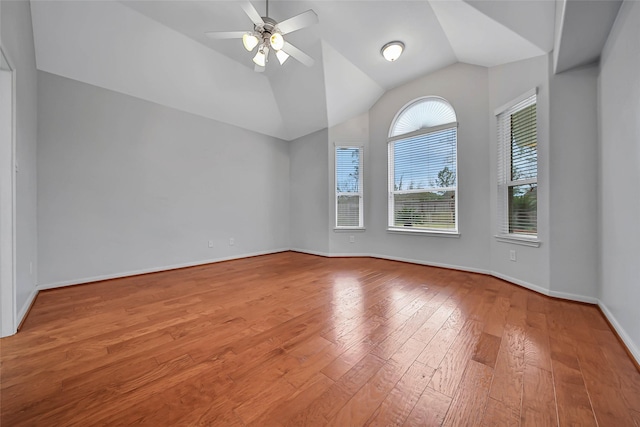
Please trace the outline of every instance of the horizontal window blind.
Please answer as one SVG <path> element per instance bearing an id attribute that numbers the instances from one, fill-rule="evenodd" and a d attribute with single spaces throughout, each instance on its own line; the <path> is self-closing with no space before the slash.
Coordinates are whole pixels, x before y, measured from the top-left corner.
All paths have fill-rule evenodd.
<path id="1" fill-rule="evenodd" d="M 456 222 L 456 208 L 455 191 L 446 191 L 442 192 L 422 192 L 406 194 L 395 194 L 393 203 L 394 207 L 393 216 L 393 227 L 411 227 L 419 229 L 430 229 L 448 231 L 454 230 Z"/>
<path id="2" fill-rule="evenodd" d="M 508 187 L 508 216 L 509 220 L 508 229 L 509 234 L 537 235 L 537 184 L 533 183 L 525 185 L 514 185 Z"/>
<path id="3" fill-rule="evenodd" d="M 497 120 L 498 132 L 498 232 L 502 235 L 522 235 L 535 237 L 537 233 L 537 169 L 538 165 L 537 144 L 537 114 L 536 95 L 533 94 L 498 115 Z"/>
<path id="4" fill-rule="evenodd" d="M 456 127 L 440 131 L 417 136 L 392 142 L 394 152 L 393 156 L 394 160 L 393 168 L 394 172 L 393 181 L 394 191 L 449 187 L 454 186 L 456 178 Z"/>
<path id="5" fill-rule="evenodd" d="M 390 197 L 389 226 L 394 228 L 425 229 L 440 231 L 456 231 L 457 157 L 457 127 L 452 127 L 431 132 L 425 129 L 425 133 L 389 142 L 389 191 Z"/>
<path id="6" fill-rule="evenodd" d="M 336 228 L 363 227 L 363 212 L 362 165 L 363 161 L 362 156 L 362 147 L 336 147 L 335 161 L 336 203 Z"/>
<path id="7" fill-rule="evenodd" d="M 511 114 L 510 152 L 511 160 L 511 181 L 517 181 L 532 178 L 537 179 L 537 140 L 536 117 L 536 105 L 535 103 Z"/>

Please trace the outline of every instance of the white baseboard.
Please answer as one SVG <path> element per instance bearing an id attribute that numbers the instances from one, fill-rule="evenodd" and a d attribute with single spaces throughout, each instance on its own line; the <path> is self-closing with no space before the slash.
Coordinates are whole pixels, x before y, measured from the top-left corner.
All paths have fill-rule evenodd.
<path id="1" fill-rule="evenodd" d="M 407 258 L 384 255 L 378 254 L 369 254 L 368 256 L 375 258 L 403 262 L 434 267 L 451 269 L 468 272 L 483 274 L 487 274 L 492 275 L 489 271 L 472 267 L 459 266 L 457 265 L 441 263 L 430 262 L 426 261 Z"/>
<path id="2" fill-rule="evenodd" d="M 488 274 L 495 277 L 517 285 L 536 292 L 550 297 L 550 293 L 549 289 L 512 277 L 504 274 L 492 271 L 489 271 Z"/>
<path id="3" fill-rule="evenodd" d="M 639 365 L 640 363 L 640 351 L 611 312 L 603 302 L 595 298 L 574 294 L 554 291 L 493 271 L 449 264 L 429 262 L 421 260 L 370 253 L 330 253 L 299 248 L 279 248 L 281 249 L 270 250 L 180 264 L 139 270 L 109 275 L 98 276 L 46 284 L 38 285 L 31 294 L 17 315 L 18 325 L 23 320 L 39 291 L 43 290 L 113 279 L 202 265 L 237 259 L 290 251 L 325 257 L 369 257 L 410 263 L 490 275 L 547 296 L 581 302 L 596 304 L 600 307 L 605 315 Z"/>
<path id="4" fill-rule="evenodd" d="M 419 260 L 370 253 L 366 254 L 332 254 L 302 249 L 291 249 L 292 251 L 327 257 L 370 257 L 410 263 L 458 270 L 490 275 L 525 288 L 550 297 L 598 305 L 622 340 L 636 362 L 640 365 L 640 351 L 626 332 L 603 302 L 596 298 L 575 294 L 563 292 L 553 291 L 540 286 L 529 283 L 525 281 L 492 271 L 448 264 L 428 262 Z"/>
<path id="5" fill-rule="evenodd" d="M 277 253 L 289 251 L 288 247 L 278 249 L 241 254 L 225 257 L 178 264 L 131 271 L 113 274 L 97 276 L 58 282 L 47 284 L 41 284 L 36 287 L 38 291 L 76 285 L 133 276 L 144 274 L 166 271 L 214 263 L 250 257 Z"/>
<path id="6" fill-rule="evenodd" d="M 626 332 L 616 319 L 612 312 L 609 309 L 601 300 L 597 300 L 597 304 L 607 318 L 609 322 L 613 327 L 635 360 L 638 365 L 640 365 L 640 351 L 633 341 Z"/>
<path id="7" fill-rule="evenodd" d="M 30 308 L 38 294 L 38 289 L 34 288 L 25 302 L 17 314 L 16 321 L 17 321 L 16 328 L 22 323 Z"/>
<path id="8" fill-rule="evenodd" d="M 579 302 L 587 303 L 597 305 L 599 300 L 596 298 L 569 293 L 553 291 L 549 291 L 549 296 L 556 298 Z"/>
<path id="9" fill-rule="evenodd" d="M 303 253 L 313 255 L 325 257 L 334 257 L 335 255 L 328 253 L 324 252 L 305 249 L 299 248 L 291 248 L 288 250 L 295 252 Z"/>
<path id="10" fill-rule="evenodd" d="M 378 254 L 370 253 L 328 253 L 298 248 L 292 248 L 291 251 L 296 252 L 332 258 L 341 257 L 365 257 L 381 259 L 404 262 L 435 267 L 446 268 L 477 273 L 484 274 L 490 274 L 492 273 L 485 270 L 448 264 L 428 262 L 426 261 Z"/>
<path id="11" fill-rule="evenodd" d="M 366 253 L 333 253 L 329 256 L 331 257 L 338 258 L 345 258 L 354 257 L 352 258 L 361 257 L 374 257 L 370 254 Z"/>

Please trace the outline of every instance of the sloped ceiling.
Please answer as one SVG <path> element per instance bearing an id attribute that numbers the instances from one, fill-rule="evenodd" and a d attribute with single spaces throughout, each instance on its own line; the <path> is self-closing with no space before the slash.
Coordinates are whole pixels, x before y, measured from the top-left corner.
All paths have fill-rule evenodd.
<path id="1" fill-rule="evenodd" d="M 290 140 L 341 122 L 367 111 L 385 91 L 421 76 L 459 61 L 484 66 L 493 66 L 544 54 L 553 50 L 556 6 L 553 1 L 526 0 L 512 1 L 466 1 L 388 0 L 333 1 L 329 0 L 269 1 L 269 16 L 279 21 L 312 8 L 319 17 L 319 24 L 287 35 L 287 40 L 313 57 L 316 64 L 309 68 L 291 59 L 283 65 L 274 60 L 268 63 L 266 73 L 254 73 L 251 53 L 244 51 L 239 40 L 211 40 L 204 35 L 208 31 L 242 31 L 252 29 L 252 24 L 237 1 L 113 1 L 53 1 L 31 0 L 37 67 L 42 70 L 283 139 Z M 390 40 L 402 40 L 407 47 L 399 61 L 390 64 L 380 55 L 380 48 Z M 265 1 L 254 1 L 254 6 L 264 16 Z"/>
<path id="2" fill-rule="evenodd" d="M 598 61 L 601 53 L 620 8 L 623 0 L 594 0 L 590 1 L 578 0 L 558 0 L 556 10 L 556 31 L 554 51 L 554 72 L 559 73 Z"/>

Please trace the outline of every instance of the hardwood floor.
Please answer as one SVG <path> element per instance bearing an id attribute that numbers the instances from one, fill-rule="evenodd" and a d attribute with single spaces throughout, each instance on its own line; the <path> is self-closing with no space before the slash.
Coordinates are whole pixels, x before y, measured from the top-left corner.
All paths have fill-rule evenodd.
<path id="1" fill-rule="evenodd" d="M 1 340 L 1 422 L 3 426 L 119 425 L 332 426 L 530 425 L 537 426 L 563 425 L 640 426 L 640 374 L 598 310 L 592 306 L 551 299 L 489 276 L 368 258 L 332 259 L 290 252 L 41 292 L 20 333 Z"/>

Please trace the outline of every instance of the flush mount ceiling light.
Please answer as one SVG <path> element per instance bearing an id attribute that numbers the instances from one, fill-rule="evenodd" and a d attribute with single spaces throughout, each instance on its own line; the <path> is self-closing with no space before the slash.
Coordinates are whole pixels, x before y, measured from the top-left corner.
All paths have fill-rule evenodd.
<path id="1" fill-rule="evenodd" d="M 258 46 L 258 50 L 253 59 L 255 65 L 254 70 L 258 72 L 264 72 L 269 56 L 269 52 L 273 50 L 279 62 L 283 64 L 290 56 L 309 67 L 314 64 L 314 59 L 286 41 L 283 36 L 292 32 L 317 23 L 319 19 L 313 10 L 309 10 L 279 23 L 268 16 L 270 3 L 266 0 L 266 16 L 262 17 L 250 2 L 246 1 L 241 3 L 242 8 L 254 24 L 253 31 L 248 32 L 243 31 L 209 32 L 205 34 L 213 39 L 242 39 L 243 45 L 246 50 L 251 52 Z"/>
<path id="2" fill-rule="evenodd" d="M 384 45 L 381 50 L 381 53 L 386 60 L 390 62 L 393 62 L 399 58 L 403 51 L 405 47 L 403 42 L 397 41 L 393 41 Z"/>

